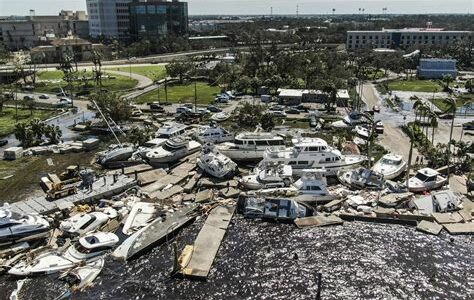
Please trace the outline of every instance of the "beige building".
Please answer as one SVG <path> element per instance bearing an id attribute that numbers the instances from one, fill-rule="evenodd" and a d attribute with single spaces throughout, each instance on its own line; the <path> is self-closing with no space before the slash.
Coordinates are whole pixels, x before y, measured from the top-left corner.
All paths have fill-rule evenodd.
<path id="1" fill-rule="evenodd" d="M 355 50 L 363 48 L 407 48 L 411 46 L 430 46 L 434 45 L 439 46 L 447 45 L 462 40 L 472 38 L 472 32 L 468 31 L 446 31 L 440 28 L 407 28 L 405 29 L 383 29 L 379 31 L 348 31 L 347 34 L 346 46 L 348 50 Z"/>
<path id="2" fill-rule="evenodd" d="M 55 16 L 20 16 L 0 17 L 0 41 L 6 45 L 8 49 L 13 50 L 29 49 L 47 41 L 65 37 L 72 35 L 84 38 L 89 37 L 89 31 L 88 18 L 84 11 L 79 11 L 75 12 L 69 11 L 61 11 L 59 15 Z"/>

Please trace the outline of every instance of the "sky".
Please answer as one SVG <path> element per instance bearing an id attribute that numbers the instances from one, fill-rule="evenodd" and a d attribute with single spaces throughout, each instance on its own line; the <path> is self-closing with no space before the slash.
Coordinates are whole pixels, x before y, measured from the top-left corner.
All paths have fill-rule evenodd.
<path id="1" fill-rule="evenodd" d="M 332 13 L 332 8 L 336 8 L 336 14 L 358 13 L 358 8 L 365 8 L 365 13 L 382 13 L 382 8 L 387 7 L 387 13 L 474 13 L 474 0 L 328 0 L 209 0 L 188 0 L 189 14 L 194 15 L 211 14 L 216 15 L 249 14 L 258 15 L 269 14 L 273 6 L 273 14 L 296 14 L 296 5 L 298 5 L 300 14 L 325 14 Z M 28 15 L 30 9 L 34 9 L 37 15 L 56 15 L 61 9 L 68 10 L 86 10 L 86 0 L 0 0 L 0 15 Z"/>

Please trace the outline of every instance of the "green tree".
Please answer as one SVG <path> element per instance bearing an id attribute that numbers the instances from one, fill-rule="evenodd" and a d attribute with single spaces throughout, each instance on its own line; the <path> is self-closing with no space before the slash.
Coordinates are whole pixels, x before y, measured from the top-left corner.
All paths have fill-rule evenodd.
<path id="1" fill-rule="evenodd" d="M 275 127 L 274 118 L 272 114 L 266 113 L 261 116 L 260 124 L 261 122 L 261 127 L 266 131 L 270 131 Z"/>
<path id="2" fill-rule="evenodd" d="M 91 102 L 95 102 L 106 118 L 111 119 L 117 123 L 129 120 L 131 116 L 131 106 L 125 101 L 119 98 L 116 94 L 112 93 L 94 93 L 96 94 L 91 94 L 89 98 Z"/>
<path id="3" fill-rule="evenodd" d="M 453 77 L 449 74 L 443 76 L 443 81 L 445 84 L 445 89 L 446 91 L 449 90 L 449 86 L 451 82 L 453 82 L 454 78 L 453 80 Z"/>
<path id="4" fill-rule="evenodd" d="M 183 82 L 184 78 L 187 74 L 191 74 L 194 73 L 194 63 L 188 60 L 182 60 L 184 61 L 177 60 L 173 60 L 172 62 L 166 65 L 166 69 L 169 76 L 174 77 L 178 77 L 181 84 Z"/>
<path id="5" fill-rule="evenodd" d="M 331 81 L 329 80 L 324 84 L 323 91 L 327 94 L 327 98 L 325 104 L 327 113 L 328 111 L 329 113 L 332 109 L 333 105 L 335 105 L 337 101 L 337 93 L 338 91 L 335 84 Z"/>
<path id="6" fill-rule="evenodd" d="M 470 92 L 468 93 L 473 93 L 474 85 L 473 81 L 474 80 L 471 79 L 467 80 L 465 84 L 465 88 Z"/>

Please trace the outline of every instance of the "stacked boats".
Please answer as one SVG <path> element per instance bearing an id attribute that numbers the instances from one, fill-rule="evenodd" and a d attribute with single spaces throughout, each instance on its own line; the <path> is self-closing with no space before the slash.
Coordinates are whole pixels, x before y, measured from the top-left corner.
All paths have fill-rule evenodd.
<path id="1" fill-rule="evenodd" d="M 232 178 L 238 171 L 238 167 L 236 163 L 226 156 L 220 153 L 213 144 L 206 144 L 202 151 L 201 156 L 197 160 L 197 165 L 206 173 L 213 177 L 220 178 Z"/>

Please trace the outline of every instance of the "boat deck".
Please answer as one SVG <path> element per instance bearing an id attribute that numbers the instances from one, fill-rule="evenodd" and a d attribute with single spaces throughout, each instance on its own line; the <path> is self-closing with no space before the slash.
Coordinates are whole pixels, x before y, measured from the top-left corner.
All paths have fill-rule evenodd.
<path id="1" fill-rule="evenodd" d="M 106 178 L 107 185 L 104 185 L 103 177 L 95 181 L 93 185 L 92 191 L 78 189 L 77 194 L 72 195 L 56 200 L 48 200 L 45 196 L 33 198 L 17 202 L 11 204 L 11 210 L 19 213 L 32 214 L 48 214 L 60 210 L 64 208 L 71 207 L 79 203 L 88 203 L 88 202 L 105 198 L 118 194 L 136 185 L 136 181 L 134 180 L 133 176 L 129 177 L 124 175 L 118 175 L 117 181 L 113 184 L 113 176 L 109 174 Z"/>

